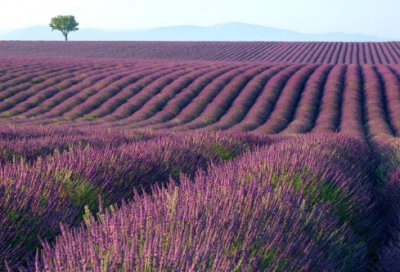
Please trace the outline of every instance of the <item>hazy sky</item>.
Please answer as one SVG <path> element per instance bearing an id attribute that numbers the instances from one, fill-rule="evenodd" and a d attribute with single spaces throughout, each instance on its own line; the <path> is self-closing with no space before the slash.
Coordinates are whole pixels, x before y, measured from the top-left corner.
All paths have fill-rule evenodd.
<path id="1" fill-rule="evenodd" d="M 387 38 L 400 38 L 400 21 L 399 16 L 400 0 L 70 0 L 66 1 L 52 0 L 1 0 L 0 19 L 0 30 L 9 30 L 38 25 L 48 25 L 51 18 L 57 15 L 74 15 L 81 28 L 116 29 L 145 29 L 164 26 L 191 25 L 208 26 L 228 22 L 240 22 L 293 30 L 305 33 L 317 33 L 338 32 L 364 34 Z"/>

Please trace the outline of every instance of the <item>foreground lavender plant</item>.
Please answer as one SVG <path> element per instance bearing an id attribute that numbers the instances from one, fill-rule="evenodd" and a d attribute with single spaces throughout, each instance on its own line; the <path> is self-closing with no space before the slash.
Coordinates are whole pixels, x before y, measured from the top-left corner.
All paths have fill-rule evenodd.
<path id="1" fill-rule="evenodd" d="M 373 147 L 379 164 L 379 182 L 377 189 L 380 197 L 377 202 L 381 208 L 384 221 L 383 219 L 384 234 L 382 234 L 381 243 L 378 248 L 377 252 L 378 266 L 379 271 L 399 271 L 400 263 L 400 182 L 400 143 L 398 138 L 381 136 L 376 138 L 373 143 Z"/>
<path id="2" fill-rule="evenodd" d="M 93 216 L 87 214 L 85 228 L 69 231 L 63 227 L 61 236 L 57 238 L 55 249 L 45 242 L 42 255 L 43 263 L 38 260 L 35 267 L 42 271 L 216 271 L 295 271 L 339 271 L 342 264 L 356 268 L 363 267 L 362 260 L 365 250 L 352 235 L 351 230 L 345 225 L 340 226 L 337 218 L 323 205 L 310 209 L 306 208 L 308 201 L 299 194 L 295 195 L 289 188 L 280 186 L 274 190 L 272 186 L 259 187 L 258 181 L 251 180 L 241 185 L 226 181 L 213 184 L 209 180 L 199 177 L 193 187 L 189 181 L 184 181 L 179 189 L 171 183 L 168 189 L 158 190 L 154 197 L 136 198 L 132 205 L 123 205 L 113 214 L 109 211 L 98 215 L 100 221 L 96 222 Z"/>
<path id="3" fill-rule="evenodd" d="M 133 202 L 116 207 L 112 206 L 104 211 L 97 214 L 97 220 L 86 208 L 85 223 L 81 228 L 69 230 L 67 226 L 62 226 L 62 234 L 53 246 L 43 240 L 44 249 L 37 254 L 35 263 L 30 265 L 40 271 L 243 271 L 365 271 L 368 261 L 366 257 L 369 238 L 362 235 L 375 218 L 373 206 L 369 204 L 371 186 L 362 180 L 368 177 L 359 174 L 359 169 L 368 167 L 361 143 L 348 137 L 333 137 L 329 139 L 323 135 L 296 140 L 261 148 L 225 165 L 213 166 L 206 172 L 200 172 L 193 181 L 181 176 L 180 187 L 172 181 L 165 187 L 154 187 L 151 195 L 136 195 Z M 338 161 L 346 153 L 353 164 Z M 327 163 L 333 162 L 334 168 L 324 169 Z M 297 147 L 298 153 L 292 153 Z"/>
<path id="4" fill-rule="evenodd" d="M 247 137 L 243 135 L 189 133 L 184 135 L 165 134 L 154 135 L 143 133 L 112 132 L 99 130 L 76 130 L 65 128 L 20 129 L 0 128 L 0 134 L 5 138 L 0 144 L 12 143 L 3 157 L 4 163 L 0 168 L 0 246 L 0 270 L 4 269 L 4 261 L 12 268 L 30 254 L 38 244 L 38 236 L 52 240 L 60 231 L 59 222 L 71 225 L 81 222 L 85 204 L 93 210 L 98 210 L 97 199 L 101 195 L 105 205 L 121 202 L 122 199 L 130 199 L 134 194 L 134 189 L 148 191 L 153 184 L 166 184 L 171 176 L 178 180 L 181 172 L 193 177 L 197 169 L 205 169 L 210 161 L 220 162 L 234 158 L 253 146 L 273 143 L 272 139 L 263 136 Z M 36 139 L 26 143 L 19 149 L 18 143 L 25 143 L 26 137 Z M 21 161 L 15 157 L 17 151 L 21 153 Z M 50 141 L 52 135 L 59 142 Z M 94 146 L 78 143 L 85 142 Z M 68 134 L 77 133 L 75 137 Z M 8 154 L 14 154 L 11 159 Z"/>

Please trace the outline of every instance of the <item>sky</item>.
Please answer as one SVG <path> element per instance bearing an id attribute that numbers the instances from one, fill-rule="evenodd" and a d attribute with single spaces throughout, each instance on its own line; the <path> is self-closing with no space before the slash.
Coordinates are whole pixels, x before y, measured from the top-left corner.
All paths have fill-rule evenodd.
<path id="1" fill-rule="evenodd" d="M 383 38 L 400 39 L 400 20 L 398 14 L 400 7 L 400 0 L 70 0 L 66 1 L 54 0 L 1 0 L 0 17 L 0 31 L 18 29 L 40 25 L 48 25 L 52 17 L 59 15 L 74 15 L 80 28 L 115 29 L 148 29 L 157 27 L 187 25 L 209 26 L 229 22 L 239 22 L 292 30 L 304 33 L 318 33 L 341 32 L 352 34 L 374 35 Z"/>

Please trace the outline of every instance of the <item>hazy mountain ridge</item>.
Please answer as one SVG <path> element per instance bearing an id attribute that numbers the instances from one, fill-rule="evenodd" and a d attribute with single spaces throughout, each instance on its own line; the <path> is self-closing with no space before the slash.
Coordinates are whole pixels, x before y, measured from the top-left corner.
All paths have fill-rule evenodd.
<path id="1" fill-rule="evenodd" d="M 385 39 L 374 36 L 370 36 L 358 34 L 346 34 L 341 32 L 321 34 L 307 34 L 294 31 L 263 26 L 240 23 L 225 23 L 207 27 L 199 26 L 183 26 L 161 27 L 145 30 L 111 30 L 89 29 L 82 29 L 76 32 L 71 32 L 68 37 L 70 41 L 94 41 L 98 40 L 105 41 L 356 41 L 360 42 L 367 41 L 387 41 L 390 39 Z M 47 26 L 37 26 L 33 27 L 12 31 L 2 34 L 0 31 L 0 40 L 62 40 L 63 38 L 59 31 L 53 31 Z"/>

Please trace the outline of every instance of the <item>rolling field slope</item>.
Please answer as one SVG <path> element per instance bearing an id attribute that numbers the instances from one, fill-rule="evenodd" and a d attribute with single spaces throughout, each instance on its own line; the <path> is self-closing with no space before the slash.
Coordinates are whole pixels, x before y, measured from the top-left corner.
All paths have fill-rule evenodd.
<path id="1" fill-rule="evenodd" d="M 346 271 L 400 271 L 400 43 L 272 43 L 106 42 L 16 42 L 0 41 L 0 271 L 48 272 L 53 271 L 216 271 Z"/>
<path id="2" fill-rule="evenodd" d="M 0 41 L 0 56 L 60 57 L 97 58 L 139 59 L 166 60 L 194 60 L 217 61 L 236 61 L 245 62 L 249 61 L 266 62 L 341 64 L 400 64 L 400 42 L 394 42 L 127 42 L 109 42 L 105 41 L 85 42 L 69 41 L 69 43 L 49 41 Z"/>
<path id="3" fill-rule="evenodd" d="M 16 123 L 51 124 L 63 122 L 76 126 L 109 126 L 117 128 L 164 130 L 174 131 L 203 130 L 251 131 L 266 134 L 293 134 L 315 132 L 337 132 L 372 137 L 379 135 L 400 136 L 400 66 L 389 64 L 365 65 L 327 64 L 307 64 L 244 62 L 162 61 L 120 61 L 85 59 L 74 59 L 2 58 L 0 66 L 0 115 L 2 123 Z"/>

